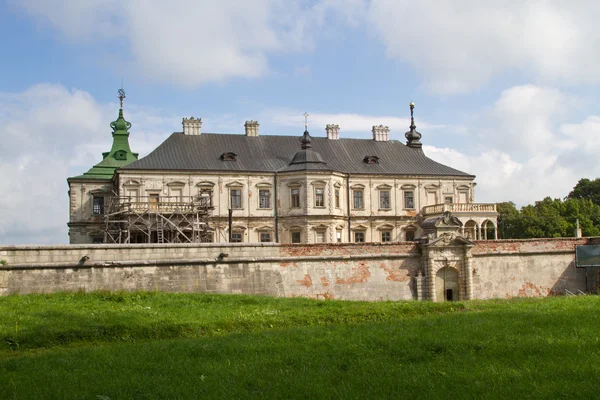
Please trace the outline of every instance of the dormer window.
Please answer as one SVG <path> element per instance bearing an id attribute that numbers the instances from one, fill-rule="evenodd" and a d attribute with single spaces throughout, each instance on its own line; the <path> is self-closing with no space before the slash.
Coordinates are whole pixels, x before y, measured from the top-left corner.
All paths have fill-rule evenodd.
<path id="1" fill-rule="evenodd" d="M 365 156 L 363 160 L 364 163 L 369 164 L 379 164 L 379 157 L 375 156 Z"/>
<path id="2" fill-rule="evenodd" d="M 236 161 L 238 155 L 232 152 L 224 152 L 220 157 L 222 161 Z"/>
<path id="3" fill-rule="evenodd" d="M 116 152 L 114 156 L 116 160 L 126 160 L 127 158 L 127 153 L 124 151 L 121 150 Z"/>

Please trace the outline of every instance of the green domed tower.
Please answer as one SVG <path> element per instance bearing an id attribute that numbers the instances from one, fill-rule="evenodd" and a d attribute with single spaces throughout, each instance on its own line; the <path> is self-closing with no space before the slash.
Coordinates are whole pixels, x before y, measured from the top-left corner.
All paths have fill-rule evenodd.
<path id="1" fill-rule="evenodd" d="M 67 182 L 69 186 L 69 240 L 70 244 L 91 243 L 102 243 L 104 239 L 104 212 L 105 198 L 111 195 L 116 190 L 114 180 L 115 170 L 138 160 L 138 153 L 132 153 L 129 143 L 129 130 L 132 124 L 124 119 L 123 110 L 123 101 L 126 93 L 121 88 L 118 92 L 120 101 L 119 117 L 111 123 L 113 142 L 110 151 L 102 153 L 102 160 L 81 175 L 68 178 Z"/>

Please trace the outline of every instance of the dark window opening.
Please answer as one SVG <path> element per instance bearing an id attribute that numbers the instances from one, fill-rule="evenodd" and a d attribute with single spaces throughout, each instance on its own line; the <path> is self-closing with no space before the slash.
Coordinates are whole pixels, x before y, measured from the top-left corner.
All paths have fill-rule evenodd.
<path id="1" fill-rule="evenodd" d="M 390 191 L 384 190 L 386 191 L 380 191 L 380 209 L 390 209 Z"/>
<path id="2" fill-rule="evenodd" d="M 453 301 L 453 289 L 446 289 L 446 301 Z"/>
<path id="3" fill-rule="evenodd" d="M 230 192 L 230 204 L 232 209 L 240 209 L 242 208 L 241 189 L 231 189 Z"/>
<path id="4" fill-rule="evenodd" d="M 365 232 L 359 231 L 355 232 L 354 233 L 354 238 L 356 243 L 361 243 L 365 242 Z"/>
<path id="5" fill-rule="evenodd" d="M 259 190 L 259 208 L 265 209 L 271 208 L 270 201 L 270 190 Z"/>
<path id="6" fill-rule="evenodd" d="M 353 193 L 353 208 L 356 209 L 362 209 L 364 208 L 363 199 L 363 191 L 361 190 L 354 190 Z"/>
<path id="7" fill-rule="evenodd" d="M 237 159 L 237 154 L 236 154 L 232 152 L 224 152 L 220 157 L 222 161 L 236 161 Z"/>
<path id="8" fill-rule="evenodd" d="M 104 197 L 93 197 L 93 214 L 96 215 L 103 215 L 104 213 Z"/>
<path id="9" fill-rule="evenodd" d="M 291 207 L 294 208 L 300 208 L 300 189 L 291 189 Z"/>
<path id="10" fill-rule="evenodd" d="M 292 244 L 296 244 L 301 243 L 301 232 L 297 231 L 293 231 L 292 233 L 291 231 L 291 242 Z"/>
<path id="11" fill-rule="evenodd" d="M 381 234 L 381 241 L 384 242 L 390 242 L 391 240 L 391 231 L 382 231 Z"/>
<path id="12" fill-rule="evenodd" d="M 379 164 L 379 157 L 375 156 L 365 156 L 363 160 L 364 163 L 369 164 Z"/>
<path id="13" fill-rule="evenodd" d="M 404 194 L 404 208 L 407 209 L 413 209 L 415 208 L 414 199 L 414 192 L 412 191 L 405 191 Z"/>
<path id="14" fill-rule="evenodd" d="M 315 207 L 324 207 L 324 189 L 322 188 L 316 188 L 315 191 Z"/>
<path id="15" fill-rule="evenodd" d="M 411 230 L 407 230 L 405 233 L 405 240 L 408 241 L 414 241 L 415 237 L 415 231 Z"/>
<path id="16" fill-rule="evenodd" d="M 260 242 L 271 242 L 271 233 L 269 232 L 261 232 L 260 235 Z"/>
<path id="17" fill-rule="evenodd" d="M 231 243 L 241 243 L 242 241 L 242 235 L 244 235 L 240 232 L 233 232 L 231 235 Z"/>
<path id="18" fill-rule="evenodd" d="M 336 208 L 340 208 L 340 191 L 339 189 L 335 189 L 335 206 Z"/>

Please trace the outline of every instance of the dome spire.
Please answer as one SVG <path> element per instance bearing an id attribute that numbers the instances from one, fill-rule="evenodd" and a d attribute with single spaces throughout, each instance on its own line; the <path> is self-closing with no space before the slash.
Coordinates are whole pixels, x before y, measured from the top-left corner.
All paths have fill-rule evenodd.
<path id="1" fill-rule="evenodd" d="M 420 141 L 422 135 L 416 131 L 416 127 L 414 119 L 414 115 L 413 111 L 415 106 L 413 102 L 410 103 L 411 121 L 410 130 L 404 134 L 407 140 L 406 144 L 408 147 L 421 149 L 422 145 Z"/>

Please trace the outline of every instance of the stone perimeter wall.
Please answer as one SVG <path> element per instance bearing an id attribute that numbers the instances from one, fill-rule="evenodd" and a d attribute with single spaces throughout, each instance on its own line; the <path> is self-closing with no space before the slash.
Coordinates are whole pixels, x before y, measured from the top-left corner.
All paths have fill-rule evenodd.
<path id="1" fill-rule="evenodd" d="M 58 291 L 127 290 L 253 294 L 287 297 L 299 296 L 326 299 L 365 300 L 397 300 L 426 299 L 424 279 L 423 257 L 419 245 L 406 243 L 390 243 L 295 245 L 261 244 L 175 244 L 23 246 L 0 247 L 0 295 L 54 292 Z M 586 272 L 574 267 L 574 250 L 576 245 L 588 243 L 588 239 L 543 239 L 512 241 L 480 241 L 470 248 L 472 271 L 472 298 L 482 299 L 499 297 L 542 296 L 586 289 Z M 588 289 L 597 287 L 598 270 L 588 273 Z"/>

